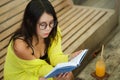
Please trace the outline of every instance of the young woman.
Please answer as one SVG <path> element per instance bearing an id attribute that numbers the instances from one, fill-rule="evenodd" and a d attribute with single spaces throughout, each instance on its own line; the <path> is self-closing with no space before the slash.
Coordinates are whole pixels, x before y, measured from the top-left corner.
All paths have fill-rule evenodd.
<path id="1" fill-rule="evenodd" d="M 48 0 L 34 0 L 30 1 L 25 10 L 22 23 L 19 29 L 15 32 L 10 41 L 8 48 L 5 64 L 4 69 L 4 80 L 73 80 L 73 76 L 72 72 L 70 72 L 62 74 L 62 73 L 56 77 L 54 78 L 45 79 L 44 76 L 52 70 L 55 65 L 62 62 L 66 62 L 71 58 L 77 55 L 79 52 L 72 54 L 68 57 L 68 55 L 63 54 L 62 50 L 61 49 L 61 35 L 60 30 L 58 26 L 58 22 L 54 8 Z"/>

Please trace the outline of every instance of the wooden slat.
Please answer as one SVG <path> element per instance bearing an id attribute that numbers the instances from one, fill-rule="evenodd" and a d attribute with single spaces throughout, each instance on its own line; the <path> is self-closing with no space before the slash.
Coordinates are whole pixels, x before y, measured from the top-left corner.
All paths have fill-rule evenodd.
<path id="1" fill-rule="evenodd" d="M 6 55 L 7 49 L 8 48 L 4 48 L 1 52 L 0 50 L 0 65 L 3 61 L 2 58 Z"/>
<path id="2" fill-rule="evenodd" d="M 93 13 L 94 10 L 91 10 L 89 11 L 88 9 L 87 13 L 81 14 L 81 15 L 76 15 L 76 18 L 70 19 L 73 20 L 71 21 L 72 23 L 70 24 L 70 23 L 66 23 L 66 25 L 65 26 L 63 26 L 62 31 L 64 29 L 64 31 L 62 32 L 62 36 L 64 36 L 65 34 L 67 34 L 65 30 L 69 31 L 71 29 L 74 28 L 74 26 L 78 25 L 81 21 L 84 23 L 85 23 L 84 20 L 87 19 L 87 18 L 91 13 Z M 69 30 L 66 29 L 68 28 L 69 25 Z M 86 21 L 86 23 L 88 22 Z M 65 27 L 65 26 L 67 26 Z M 82 20 L 83 20 L 83 21 Z M 72 21 L 73 21 L 73 22 Z"/>
<path id="3" fill-rule="evenodd" d="M 76 8 L 72 8 L 72 9 L 66 12 L 63 16 L 59 17 L 58 21 L 60 22 L 60 25 L 62 25 L 61 21 L 64 19 L 66 18 L 64 17 L 70 17 L 69 14 L 70 16 L 73 11 L 73 13 L 78 9 Z"/>
<path id="4" fill-rule="evenodd" d="M 71 6 L 73 7 L 74 5 L 73 0 L 67 0 L 66 3 L 67 3 Z"/>
<path id="5" fill-rule="evenodd" d="M 109 13 L 115 11 L 113 9 L 109 9 L 101 8 L 90 7 L 86 6 L 74 5 L 74 7 L 83 8 L 90 9 L 94 10 L 93 9 L 97 10 L 95 9 L 102 11 L 107 11 Z"/>
<path id="6" fill-rule="evenodd" d="M 0 65 L 0 71 L 1 73 L 4 67 L 4 63 L 3 63 L 1 64 Z"/>
<path id="7" fill-rule="evenodd" d="M 78 15 L 77 13 L 73 18 L 68 19 L 70 20 L 68 21 L 63 25 L 62 24 L 61 30 L 63 30 L 62 35 L 63 36 L 67 33 L 65 31 L 68 26 L 71 27 L 72 26 L 76 26 L 74 24 L 77 24 L 79 22 L 78 18 L 79 19 L 83 20 L 86 16 L 87 17 L 88 14 L 90 14 L 90 11 L 92 14 L 93 10 L 91 11 L 85 9 L 82 10 L 82 12 L 80 8 L 81 13 L 80 11 Z M 86 11 L 87 14 L 85 15 L 84 15 Z M 73 24 L 71 23 L 75 23 Z M 77 21 L 76 22 L 76 20 L 77 20 Z"/>
<path id="8" fill-rule="evenodd" d="M 11 10 L 7 13 L 4 14 L 0 16 L 0 24 L 11 18 L 20 13 L 24 11 L 25 7 L 26 6 L 28 2 L 24 3 L 17 7 Z"/>
<path id="9" fill-rule="evenodd" d="M 64 1 L 66 0 L 54 0 L 50 3 L 55 7 Z M 50 0 L 50 1 L 51 1 L 52 0 Z"/>
<path id="10" fill-rule="evenodd" d="M 15 24 L 21 21 L 22 19 L 23 13 L 21 13 L 15 16 L 9 20 L 1 24 L 2 29 L 1 27 L 0 32 L 0 33 L 9 28 Z M 1 38 L 0 40 L 1 42 Z M 6 33 L 6 35 L 7 35 L 7 34 Z"/>
<path id="11" fill-rule="evenodd" d="M 64 44 L 66 40 L 68 40 L 70 36 L 72 36 L 73 34 L 76 33 L 76 30 L 78 30 L 81 29 L 84 25 L 87 24 L 87 21 L 89 21 L 90 19 L 94 17 L 92 15 L 91 18 L 90 18 L 90 14 L 94 12 L 94 10 L 91 10 L 89 11 L 88 9 L 87 12 L 86 12 L 86 10 L 85 10 L 81 13 L 81 15 L 76 15 L 76 20 L 74 20 L 75 22 L 73 22 L 72 24 L 68 25 L 67 26 L 71 27 L 67 29 L 67 28 L 62 32 L 62 36 L 64 36 L 64 39 L 62 40 L 62 44 Z M 78 24 L 82 26 L 77 26 Z M 87 13 L 85 14 L 85 12 Z M 75 32 L 74 29 L 75 29 Z M 67 31 L 69 31 L 67 32 Z M 88 16 L 89 16 L 89 17 Z M 88 17 L 88 18 L 87 17 Z M 71 19 L 72 20 L 72 19 Z M 65 25 L 66 26 L 66 25 Z M 77 27 L 76 26 L 77 26 Z M 77 29 L 76 28 L 77 28 Z M 72 29 L 73 29 L 73 30 Z M 69 33 L 68 33 L 69 32 Z"/>
<path id="12" fill-rule="evenodd" d="M 0 56 L 1 57 L 0 60 L 0 80 L 4 79 L 3 78 L 3 71 L 4 67 L 5 57 L 6 55 L 2 56 L 3 57 Z M 6 51 L 6 50 L 5 49 L 5 51 Z M 0 51 L 0 53 L 1 53 L 1 52 Z"/>
<path id="13" fill-rule="evenodd" d="M 2 37 L 2 39 L 0 39 L 0 42 L 3 38 L 4 39 L 10 35 L 15 31 L 16 31 L 16 28 L 17 30 L 20 26 L 20 23 L 18 23 L 13 27 L 12 27 L 1 33 L 0 37 Z"/>
<path id="14" fill-rule="evenodd" d="M 55 6 L 55 9 L 56 13 L 57 13 L 63 9 L 69 6 L 70 5 L 68 5 L 64 2 L 59 5 Z"/>
<path id="15" fill-rule="evenodd" d="M 5 56 L 1 59 L 3 63 L 0 64 L 0 72 L 2 72 L 4 68 L 5 58 Z"/>
<path id="16" fill-rule="evenodd" d="M 4 62 L 0 64 L 0 78 L 3 77 Z M 5 61 L 5 57 L 4 57 L 4 61 Z M 1 80 L 1 79 L 0 79 Z"/>
<path id="17" fill-rule="evenodd" d="M 82 34 L 85 33 L 88 28 L 91 26 L 88 26 L 88 23 L 89 23 L 89 25 L 91 25 L 94 24 L 94 22 L 92 22 L 92 19 L 93 21 L 96 21 L 96 18 L 95 17 L 97 17 L 97 21 L 102 15 L 97 14 L 99 13 L 99 11 L 96 11 L 87 17 L 86 19 L 77 26 L 76 26 L 76 28 L 72 29 L 76 34 L 73 35 L 71 34 L 71 35 L 67 35 L 67 36 L 70 36 L 68 37 L 69 41 L 66 40 L 66 42 L 64 42 L 65 45 L 62 46 L 66 49 L 68 46 L 71 45 L 71 43 L 73 43 L 73 41 L 75 41 L 78 37 L 81 36 Z M 69 37 L 73 36 L 73 38 L 69 39 Z M 79 29 L 79 27 L 83 27 L 83 28 L 81 28 Z M 70 31 L 69 34 L 70 34 Z M 84 26 L 84 27 L 83 26 Z M 68 30 L 68 29 L 67 29 Z M 74 31 L 75 30 L 75 31 Z M 77 32 L 78 31 L 78 32 Z M 77 45 L 77 44 L 76 44 Z M 75 48 L 75 47 L 74 48 Z M 73 48 L 72 49 L 73 49 Z"/>
<path id="18" fill-rule="evenodd" d="M 69 6 L 63 9 L 59 12 L 57 14 L 58 20 L 60 16 L 64 16 L 62 15 L 64 14 L 68 11 L 72 9 L 71 6 Z"/>
<path id="19" fill-rule="evenodd" d="M 71 16 L 68 15 L 64 17 L 60 22 L 59 20 L 59 25 L 63 27 L 63 25 L 69 21 L 73 18 L 75 17 L 73 16 L 76 16 L 79 12 L 79 14 L 84 10 L 80 9 L 77 9 L 70 14 Z"/>
<path id="20" fill-rule="evenodd" d="M 85 46 L 85 41 L 88 39 L 89 39 L 90 36 L 91 36 L 92 34 L 94 34 L 93 37 L 95 34 L 94 33 L 96 32 L 97 29 L 99 29 L 99 27 L 103 27 L 102 25 L 107 24 L 107 29 L 109 26 L 108 26 L 108 23 L 105 22 L 108 20 L 110 21 L 109 24 L 111 25 L 112 20 L 110 20 L 113 14 L 114 14 L 113 12 L 110 13 L 103 16 L 101 19 L 97 21 L 94 25 L 92 25 L 92 27 L 89 30 L 84 33 L 84 35 L 83 35 L 76 40 L 74 40 L 74 43 L 71 44 L 66 50 L 64 50 L 65 53 L 70 53 L 75 50 L 76 48 L 80 47 L 80 44 L 81 46 L 84 46 L 82 45 L 84 43 Z M 96 44 L 95 43 L 93 44 L 91 43 L 91 47 Z M 101 39 L 98 38 L 98 39 L 95 40 L 100 41 Z M 103 31 L 107 34 L 108 32 Z M 99 37 L 100 35 L 102 36 L 101 34 L 99 34 Z M 79 45 L 75 45 L 79 43 Z M 86 48 L 88 45 L 86 45 Z M 113 26 L 114 24 L 112 24 Z M 105 25 L 104 27 L 106 27 Z M 78 34 L 77 32 L 76 34 Z M 110 30 L 107 30 L 110 31 Z M 98 31 L 100 31 L 98 30 Z M 115 17 L 115 16 L 114 16 Z M 116 20 L 115 21 L 116 21 Z M 105 35 L 105 34 L 104 34 Z M 103 37 L 102 37 L 103 38 Z M 90 43 L 89 43 L 90 44 Z M 90 46 L 90 45 L 89 45 Z M 74 48 L 74 49 L 73 49 Z"/>
<path id="21" fill-rule="evenodd" d="M 0 8 L 0 15 L 11 10 L 12 9 L 13 9 L 17 6 L 22 4 L 22 3 L 26 1 L 27 0 L 15 0 L 10 3 Z M 14 4 L 14 5 L 13 6 L 13 4 Z"/>
<path id="22" fill-rule="evenodd" d="M 4 71 L 0 72 L 0 80 L 3 80 L 3 72 Z"/>
<path id="23" fill-rule="evenodd" d="M 89 14 L 86 15 L 82 17 L 84 18 L 77 19 L 74 23 L 70 24 L 72 25 L 73 24 L 75 26 L 80 25 L 77 27 L 81 27 L 81 28 L 94 18 L 99 12 L 100 11 L 95 11 L 95 12 L 91 14 L 93 15 Z M 71 26 L 70 28 L 66 28 L 63 32 L 63 35 L 65 35 L 67 31 L 70 31 L 71 29 L 74 30 L 72 29 L 76 27 L 74 27 L 72 28 Z M 90 11 L 89 13 L 91 13 Z M 80 17 L 80 16 L 79 15 L 79 17 Z M 88 17 L 85 17 L 86 16 Z M 78 28 L 78 30 L 79 30 L 79 29 Z M 76 32 L 76 31 L 75 30 L 75 32 Z"/>
<path id="24" fill-rule="evenodd" d="M 4 45 L 5 46 L 0 46 L 0 51 L 2 50 L 7 47 L 8 44 L 10 39 L 10 36 L 8 37 L 2 41 L 1 40 L 0 45 Z M 0 55 L 4 53 L 2 53 L 0 52 L 1 53 Z"/>
<path id="25" fill-rule="evenodd" d="M 10 0 L 0 0 L 0 7 L 1 7 L 10 2 L 12 1 Z"/>

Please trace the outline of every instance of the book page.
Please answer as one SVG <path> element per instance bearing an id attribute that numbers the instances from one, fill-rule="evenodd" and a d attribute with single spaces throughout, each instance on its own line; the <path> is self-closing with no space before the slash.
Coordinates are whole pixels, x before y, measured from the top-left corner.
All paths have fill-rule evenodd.
<path id="1" fill-rule="evenodd" d="M 89 49 L 87 49 L 83 50 L 80 54 L 79 52 L 79 55 L 78 55 L 69 62 L 73 63 L 76 63 L 76 65 L 80 65 L 80 64 L 85 56 L 88 50 Z"/>
<path id="2" fill-rule="evenodd" d="M 71 62 L 63 62 L 65 63 L 60 63 L 55 66 L 55 68 L 61 68 L 67 66 L 76 66 L 76 64 Z"/>

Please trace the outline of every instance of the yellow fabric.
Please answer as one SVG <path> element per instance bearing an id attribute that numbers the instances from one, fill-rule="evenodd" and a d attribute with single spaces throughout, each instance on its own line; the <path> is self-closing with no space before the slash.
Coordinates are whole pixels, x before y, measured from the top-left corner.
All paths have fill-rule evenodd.
<path id="1" fill-rule="evenodd" d="M 67 62 L 68 60 L 68 56 L 66 55 L 62 55 L 65 53 L 62 52 L 61 43 L 61 32 L 59 26 L 58 29 L 58 34 L 57 32 L 58 37 L 57 35 L 58 39 L 57 42 L 55 41 L 54 40 L 51 46 L 48 51 L 49 54 L 48 55 L 50 59 L 51 64 L 54 66 L 59 63 L 63 62 Z"/>
<path id="2" fill-rule="evenodd" d="M 53 69 L 53 65 L 54 66 L 59 63 L 63 62 L 67 62 L 68 60 L 68 55 L 64 55 L 61 49 L 61 36 L 60 29 L 58 29 L 58 40 L 57 42 L 55 41 L 54 40 L 52 44 L 50 48 L 49 46 L 48 56 L 50 60 L 50 64 L 49 64 L 45 61 L 41 59 L 28 60 L 24 60 L 17 57 L 14 52 L 12 44 L 13 44 L 12 40 L 8 47 L 7 56 L 6 54 L 6 59 L 4 67 L 4 80 L 38 80 L 40 76 L 41 77 L 45 77 L 43 76 L 45 75 Z M 49 78 L 48 80 L 53 80 L 53 78 Z"/>

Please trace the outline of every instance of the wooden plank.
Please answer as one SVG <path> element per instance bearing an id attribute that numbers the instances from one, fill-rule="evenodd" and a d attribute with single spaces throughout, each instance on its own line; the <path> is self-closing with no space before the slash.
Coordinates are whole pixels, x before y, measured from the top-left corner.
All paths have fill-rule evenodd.
<path id="1" fill-rule="evenodd" d="M 2 50 L 7 47 L 8 44 L 10 39 L 10 36 L 8 37 L 2 41 L 1 40 L 0 45 L 4 45 L 5 46 L 0 46 L 0 52 L 1 54 L 0 55 L 4 53 L 1 53 Z"/>
<path id="2" fill-rule="evenodd" d="M 5 59 L 5 55 L 1 57 L 0 55 L 1 58 L 0 59 L 0 80 L 4 79 L 3 78 L 3 72 Z M 1 52 L 0 51 L 0 53 L 1 53 Z"/>
<path id="3" fill-rule="evenodd" d="M 3 62 L 1 65 L 0 63 L 0 72 L 3 70 L 4 66 Z"/>
<path id="4" fill-rule="evenodd" d="M 64 32 L 63 30 L 62 35 L 63 37 L 66 33 L 67 35 L 67 32 L 71 30 L 74 26 L 76 26 L 80 23 L 83 25 L 79 27 L 81 27 L 87 23 L 90 19 L 89 17 L 91 17 L 92 19 L 93 15 L 91 16 L 90 16 L 93 12 L 94 14 L 94 10 L 88 10 L 86 14 L 85 12 L 83 15 L 83 13 L 80 15 L 76 15 L 76 17 L 78 17 L 75 21 L 74 19 L 72 23 L 70 23 L 69 27 L 64 27 Z M 65 24 L 65 26 L 66 26 L 66 25 Z M 72 26 L 73 26 L 73 27 L 72 28 Z"/>
<path id="5" fill-rule="evenodd" d="M 111 30 L 116 22 L 116 20 L 115 16 L 114 11 L 112 12 L 107 14 L 98 21 L 93 25 L 92 26 L 88 31 L 83 34 L 85 35 L 83 35 L 76 40 L 75 39 L 74 43 L 69 46 L 64 52 L 69 53 L 73 51 L 74 51 L 73 47 L 75 48 L 79 48 L 83 49 L 81 48 L 86 46 L 86 48 L 94 49 L 93 48 L 95 49 L 95 44 L 96 46 L 99 42 L 100 44 L 100 42 L 103 38 L 103 36 L 100 34 L 102 31 L 106 33 L 106 34 L 104 34 L 104 38 L 105 36 L 106 35 L 111 31 Z M 100 29 L 98 28 L 102 28 L 100 27 L 105 28 L 105 30 L 104 29 Z M 97 34 L 97 39 L 93 38 L 94 36 L 95 38 Z M 109 30 L 106 29 L 107 27 Z M 75 45 L 78 44 L 79 43 L 79 45 Z M 80 47 L 78 46 L 81 45 Z M 106 22 L 107 20 L 107 24 Z M 97 33 L 96 31 L 97 29 Z M 93 43 L 94 41 L 94 45 Z"/>
<path id="6" fill-rule="evenodd" d="M 63 20 L 61 20 L 60 25 L 61 26 L 61 30 L 64 30 L 65 29 L 65 26 L 68 26 L 67 24 L 68 24 L 68 21 L 70 24 L 73 23 L 76 19 L 79 18 L 79 16 L 81 16 L 84 12 L 88 11 L 84 9 L 78 9 L 71 13 L 70 16 L 69 15 L 64 18 Z M 80 15 L 78 16 L 78 15 Z M 79 14 L 78 14 L 79 13 Z"/>
<path id="7" fill-rule="evenodd" d="M 74 6 L 73 0 L 68 0 L 65 2 L 72 6 Z"/>
<path id="8" fill-rule="evenodd" d="M 21 13 L 15 16 L 9 20 L 1 24 L 2 29 L 1 27 L 0 32 L 1 33 L 7 29 L 8 29 L 15 24 L 21 21 L 22 19 L 23 13 Z M 0 41 L 2 39 L 1 37 Z"/>
<path id="9" fill-rule="evenodd" d="M 1 7 L 6 4 L 12 1 L 10 0 L 0 0 L 0 7 Z"/>
<path id="10" fill-rule="evenodd" d="M 6 54 L 7 50 L 7 48 L 4 48 L 4 49 L 0 51 L 0 64 L 3 62 L 2 59 Z"/>
<path id="11" fill-rule="evenodd" d="M 66 17 L 68 17 L 71 13 L 72 12 L 78 10 L 74 8 L 72 8 L 72 9 L 64 13 L 65 14 L 58 18 L 58 21 L 61 22 L 63 18 L 64 19 Z"/>
<path id="12" fill-rule="evenodd" d="M 59 1 L 56 0 L 52 1 L 50 0 L 52 5 L 55 7 L 65 1 L 66 0 L 57 0 Z"/>
<path id="13" fill-rule="evenodd" d="M 0 46 L 0 52 L 1 53 L 0 56 L 3 54 L 1 51 L 3 51 L 4 48 L 6 48 L 8 46 L 9 40 L 10 40 L 11 36 L 8 37 L 6 39 L 0 42 L 0 45 L 2 45 L 2 46 Z M 4 45 L 4 46 L 3 46 Z"/>
<path id="14" fill-rule="evenodd" d="M 57 13 L 63 9 L 69 6 L 70 5 L 68 5 L 64 2 L 59 5 L 55 7 L 54 6 L 56 13 Z"/>
<path id="15" fill-rule="evenodd" d="M 1 39 L 0 37 L 0 43 L 2 40 L 3 39 L 7 38 L 9 36 L 15 31 L 17 30 L 15 29 L 18 29 L 20 25 L 20 23 L 16 23 L 18 24 L 14 24 L 16 25 L 12 27 L 11 28 L 6 30 L 7 31 L 2 32 L 0 36 L 1 37 L 3 38 Z"/>
<path id="16" fill-rule="evenodd" d="M 68 31 L 67 29 L 69 25 L 69 29 L 70 29 L 77 25 L 78 24 L 83 20 L 89 16 L 90 14 L 94 12 L 94 10 L 86 10 L 88 11 L 84 10 L 86 11 L 82 10 L 84 11 L 78 14 L 70 20 L 70 24 L 69 22 L 65 22 L 67 23 L 65 24 L 61 27 L 61 30 L 63 30 L 62 35 L 63 37 L 66 33 L 67 34 L 65 30 L 67 30 L 68 33 L 69 30 Z M 85 14 L 85 12 L 86 12 L 86 13 Z"/>
<path id="17" fill-rule="evenodd" d="M 59 25 L 62 26 L 65 22 L 66 24 L 66 20 L 67 22 L 69 18 L 70 20 L 70 17 L 75 17 L 73 16 L 77 13 L 76 12 L 80 11 L 76 9 L 78 8 L 72 8 L 72 9 L 65 13 L 63 16 L 59 17 L 58 22 L 59 20 Z"/>
<path id="18" fill-rule="evenodd" d="M 5 55 L 1 60 L 4 62 L 0 64 L 0 72 L 2 72 L 4 68 L 5 59 Z"/>
<path id="19" fill-rule="evenodd" d="M 0 78 L 3 76 L 3 70 L 4 70 L 4 63 L 0 64 Z M 1 80 L 1 79 L 0 79 Z"/>
<path id="20" fill-rule="evenodd" d="M 93 9 L 97 10 L 95 9 L 102 11 L 107 11 L 108 13 L 113 12 L 113 9 L 100 8 L 98 8 L 86 6 L 74 5 L 74 7 L 84 8 L 89 9 L 95 10 Z"/>
<path id="21" fill-rule="evenodd" d="M 0 74 L 0 80 L 3 80 L 3 71 L 1 71 Z"/>
<path id="22" fill-rule="evenodd" d="M 63 37 L 65 35 L 64 31 L 68 26 L 72 26 L 70 25 L 78 19 L 81 18 L 81 20 L 83 15 L 84 17 L 83 13 L 84 15 L 86 11 L 87 15 L 89 13 L 87 9 L 82 9 L 82 11 L 80 10 L 79 14 L 77 14 L 73 17 L 68 20 L 70 21 L 65 22 L 64 25 L 61 26 L 61 30 L 64 32 L 62 32 L 63 36 L 62 34 Z M 78 10 L 79 10 L 79 9 L 78 8 Z M 87 14 L 87 12 L 88 12 L 88 13 Z"/>
<path id="23" fill-rule="evenodd" d="M 0 8 L 0 15 L 5 14 L 3 13 L 7 12 L 16 7 L 19 5 L 20 5 L 27 0 L 15 0 L 6 5 Z M 13 6 L 13 4 L 14 4 L 14 5 Z"/>
<path id="24" fill-rule="evenodd" d="M 74 21 L 73 24 L 70 25 L 68 29 L 67 27 L 62 33 L 62 36 L 64 36 L 64 40 L 62 40 L 62 44 L 67 43 L 64 41 L 66 41 L 72 36 L 86 24 L 90 21 L 90 19 L 94 18 L 95 15 L 96 14 L 99 12 L 95 11 L 97 12 L 93 12 L 93 10 L 91 10 L 86 13 L 82 13 L 82 14 L 77 16 L 76 14 L 76 17 L 78 17 L 76 21 L 75 19 L 75 23 Z M 94 14 L 94 15 L 90 15 L 91 13 Z M 82 16 L 82 17 L 81 18 L 81 16 Z M 88 16 L 89 16 L 89 17 L 88 18 Z M 78 25 L 80 26 L 77 26 Z M 79 35 L 80 35 L 80 34 L 79 33 Z"/>
<path id="25" fill-rule="evenodd" d="M 20 13 L 24 11 L 25 7 L 28 3 L 29 2 L 26 2 L 20 5 L 21 6 L 16 7 L 8 12 L 9 13 L 6 13 L 0 16 L 0 24 L 11 18 Z"/>
<path id="26" fill-rule="evenodd" d="M 105 12 L 102 13 L 99 13 L 99 11 L 96 11 L 87 17 L 87 19 L 85 19 L 84 21 L 80 23 L 78 26 L 75 27 L 74 29 L 72 29 L 74 31 L 74 34 L 72 35 L 70 32 L 68 33 L 69 35 L 68 35 L 69 37 L 67 37 L 68 39 L 66 39 L 66 42 L 63 43 L 64 44 L 63 46 L 65 49 L 68 48 L 69 45 L 71 45 L 71 43 L 73 43 L 75 40 L 77 40 L 78 37 L 80 37 L 82 34 L 85 33 L 87 29 L 88 30 L 96 21 L 99 20 L 100 17 L 105 14 Z M 74 47 L 73 45 L 72 50 L 74 48 L 76 49 L 77 47 Z M 70 39 L 71 36 L 73 36 L 73 38 L 72 39 Z M 80 27 L 83 27 L 83 28 L 80 28 Z M 69 30 L 68 28 L 67 30 Z M 69 39 L 69 41 L 67 41 Z M 73 36 L 74 35 L 74 36 Z M 77 45 L 77 44 L 76 45 Z M 64 45 L 65 45 L 65 46 Z"/>
<path id="27" fill-rule="evenodd" d="M 63 14 L 72 9 L 69 5 L 68 7 L 67 7 L 63 9 L 59 12 L 57 14 L 58 20 L 60 16 L 63 16 Z"/>

